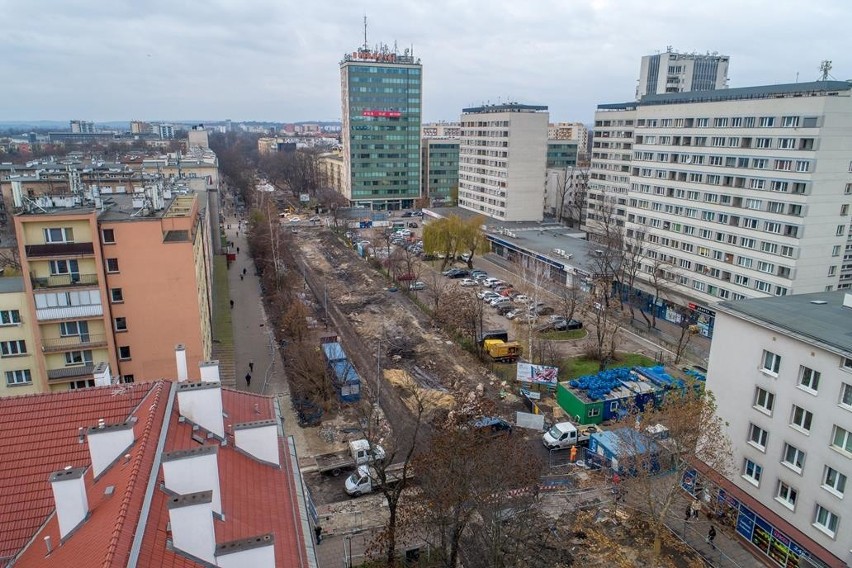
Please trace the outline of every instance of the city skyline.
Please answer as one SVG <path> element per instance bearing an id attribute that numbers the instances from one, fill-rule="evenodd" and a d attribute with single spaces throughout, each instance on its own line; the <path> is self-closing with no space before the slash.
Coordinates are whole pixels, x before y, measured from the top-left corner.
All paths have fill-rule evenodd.
<path id="1" fill-rule="evenodd" d="M 684 52 L 716 52 L 730 56 L 730 87 L 813 81 L 818 78 L 820 60 L 833 60 L 832 76 L 840 81 L 852 77 L 852 64 L 841 59 L 846 51 L 844 23 L 852 17 L 852 5 L 838 0 L 816 0 L 804 10 L 792 2 L 714 3 L 712 11 L 702 4 L 587 1 L 567 4 L 555 1 L 537 2 L 534 9 L 515 3 L 391 3 L 379 0 L 366 5 L 318 2 L 305 6 L 292 2 L 243 4 L 226 0 L 203 8 L 176 6 L 157 0 L 141 7 L 127 3 L 98 4 L 84 0 L 45 6 L 1 0 L 6 21 L 0 70 L 9 80 L 0 97 L 0 121 L 78 118 L 102 122 L 134 119 L 182 120 L 197 117 L 261 121 L 340 120 L 339 61 L 364 43 L 363 16 L 368 18 L 367 39 L 370 49 L 381 43 L 412 49 L 424 66 L 423 121 L 457 120 L 463 107 L 510 101 L 550 106 L 552 121 L 574 120 L 591 123 L 597 103 L 634 99 L 641 57 L 671 48 Z"/>

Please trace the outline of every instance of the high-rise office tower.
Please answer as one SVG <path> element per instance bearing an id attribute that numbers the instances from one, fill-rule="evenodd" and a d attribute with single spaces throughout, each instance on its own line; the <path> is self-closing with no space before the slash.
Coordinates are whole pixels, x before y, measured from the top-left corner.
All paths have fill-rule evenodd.
<path id="1" fill-rule="evenodd" d="M 400 54 L 384 45 L 373 51 L 364 47 L 345 56 L 340 64 L 342 96 L 342 131 L 344 170 L 343 194 L 354 205 L 360 205 L 380 210 L 411 208 L 420 197 L 420 143 L 422 86 L 422 67 L 409 49 Z"/>
<path id="2" fill-rule="evenodd" d="M 637 101 L 648 94 L 654 94 L 717 90 L 727 88 L 729 56 L 715 54 L 678 53 L 669 47 L 665 53 L 642 57 L 639 82 L 637 89 Z"/>

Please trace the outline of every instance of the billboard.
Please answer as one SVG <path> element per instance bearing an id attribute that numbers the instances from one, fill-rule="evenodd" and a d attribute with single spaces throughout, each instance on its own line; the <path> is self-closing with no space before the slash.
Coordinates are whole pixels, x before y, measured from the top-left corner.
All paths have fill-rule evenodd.
<path id="1" fill-rule="evenodd" d="M 558 367 L 553 367 L 519 362 L 517 365 L 517 380 L 525 382 L 544 384 L 554 386 L 556 385 L 558 378 Z"/>

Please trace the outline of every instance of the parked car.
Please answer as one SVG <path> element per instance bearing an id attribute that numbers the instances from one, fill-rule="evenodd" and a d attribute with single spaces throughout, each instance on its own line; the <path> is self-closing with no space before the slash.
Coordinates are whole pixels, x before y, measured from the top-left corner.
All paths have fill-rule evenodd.
<path id="1" fill-rule="evenodd" d="M 451 272 L 447 276 L 452 279 L 462 278 L 466 278 L 470 275 L 469 274 L 467 270 L 455 269 L 455 270 Z"/>
<path id="2" fill-rule="evenodd" d="M 409 290 L 417 291 L 426 289 L 426 286 L 424 282 L 420 281 L 415 281 L 417 282 L 414 282 L 410 285 Z"/>
<path id="3" fill-rule="evenodd" d="M 475 276 L 476 275 L 483 275 L 487 277 L 487 272 L 483 270 L 479 269 L 473 269 L 472 271 L 471 269 L 471 274 Z"/>
<path id="4" fill-rule="evenodd" d="M 516 302 L 523 303 L 521 304 L 526 304 L 530 302 L 531 300 L 529 297 L 523 294 L 518 294 L 512 299 Z"/>
<path id="5" fill-rule="evenodd" d="M 477 286 L 477 282 L 473 279 L 469 278 L 465 278 L 460 281 L 460 286 L 465 287 L 473 287 Z"/>
<path id="6" fill-rule="evenodd" d="M 506 318 L 510 320 L 514 319 L 519 315 L 523 313 L 522 311 L 518 309 L 513 306 L 513 309 L 504 314 L 503 314 Z"/>
<path id="7" fill-rule="evenodd" d="M 502 295 L 506 297 L 513 298 L 514 295 L 517 295 L 515 290 L 513 288 L 509 287 L 504 289 L 499 292 Z"/>
<path id="8" fill-rule="evenodd" d="M 553 328 L 558 331 L 578 330 L 583 328 L 583 322 L 574 319 L 568 320 L 563 319 L 553 323 Z"/>
<path id="9" fill-rule="evenodd" d="M 479 273 L 481 274 L 472 274 L 472 276 L 471 277 L 475 279 L 480 284 L 484 285 L 484 283 L 488 277 L 487 274 L 483 274 Z"/>
<path id="10" fill-rule="evenodd" d="M 408 225 L 409 228 L 418 228 L 418 224 L 415 222 L 409 222 Z"/>
<path id="11" fill-rule="evenodd" d="M 486 278 L 482 285 L 488 287 L 493 287 L 498 284 L 502 282 L 499 278 L 490 277 Z"/>
<path id="12" fill-rule="evenodd" d="M 499 304 L 496 308 L 497 314 L 506 316 L 506 314 L 517 310 L 517 307 L 510 303 Z"/>
<path id="13" fill-rule="evenodd" d="M 499 296 L 491 300 L 490 304 L 492 307 L 496 307 L 500 305 L 512 305 L 512 301 L 508 298 Z"/>
<path id="14" fill-rule="evenodd" d="M 530 314 L 534 314 L 537 316 L 549 315 L 554 313 L 554 309 L 552 307 L 544 305 L 538 305 L 540 306 L 530 308 L 529 311 Z"/>
<path id="15" fill-rule="evenodd" d="M 406 211 L 400 216 L 403 217 L 412 217 L 413 213 L 410 211 Z"/>

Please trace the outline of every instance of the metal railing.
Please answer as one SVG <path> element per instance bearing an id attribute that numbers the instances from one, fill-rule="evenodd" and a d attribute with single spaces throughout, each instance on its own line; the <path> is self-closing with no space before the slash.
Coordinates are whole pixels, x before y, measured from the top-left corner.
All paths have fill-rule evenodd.
<path id="1" fill-rule="evenodd" d="M 97 274 L 67 274 L 55 275 L 47 277 L 31 277 L 32 284 L 34 289 L 43 288 L 63 287 L 86 286 L 93 286 L 98 284 Z"/>
<path id="2" fill-rule="evenodd" d="M 45 352 L 63 351 L 81 348 L 90 348 L 106 346 L 107 342 L 106 335 L 102 334 L 91 334 L 83 336 L 78 335 L 48 339 L 42 339 L 42 350 Z"/>

